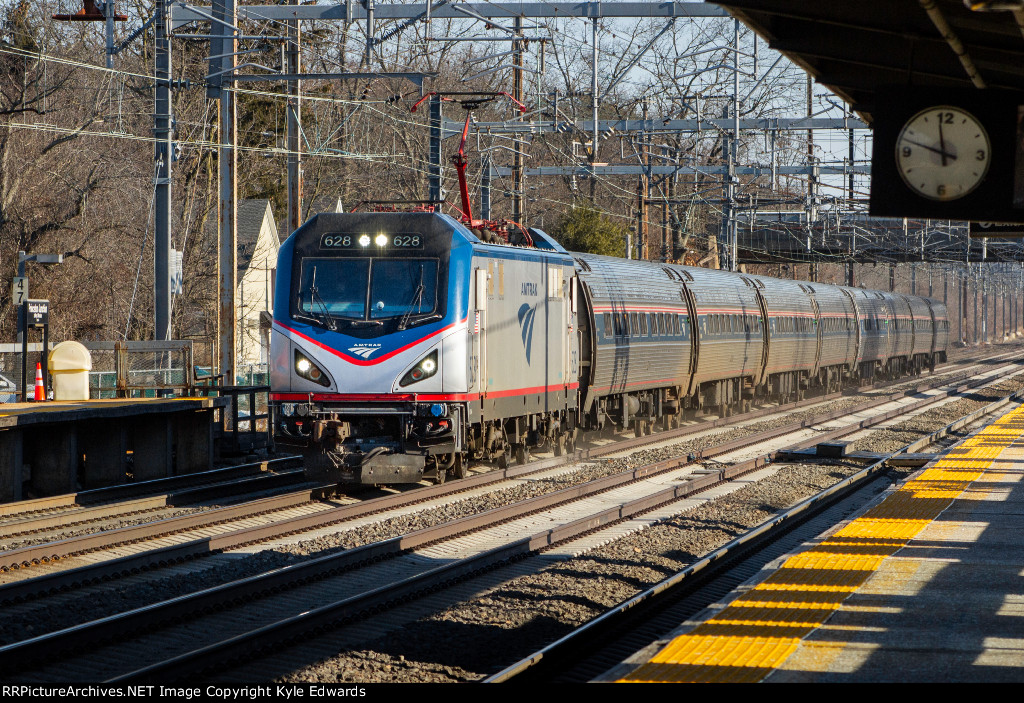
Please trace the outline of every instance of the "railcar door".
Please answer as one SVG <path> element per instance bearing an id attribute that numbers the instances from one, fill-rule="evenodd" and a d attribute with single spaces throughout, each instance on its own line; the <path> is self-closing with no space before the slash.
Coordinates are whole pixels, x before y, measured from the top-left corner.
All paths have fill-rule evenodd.
<path id="1" fill-rule="evenodd" d="M 852 292 L 844 288 L 840 288 L 841 292 L 846 295 L 850 302 L 852 307 L 852 319 L 848 319 L 846 325 L 852 324 L 853 338 L 853 352 L 849 369 L 851 373 L 855 372 L 859 364 L 863 357 L 862 340 L 862 331 L 860 321 L 861 314 L 855 297 Z"/>

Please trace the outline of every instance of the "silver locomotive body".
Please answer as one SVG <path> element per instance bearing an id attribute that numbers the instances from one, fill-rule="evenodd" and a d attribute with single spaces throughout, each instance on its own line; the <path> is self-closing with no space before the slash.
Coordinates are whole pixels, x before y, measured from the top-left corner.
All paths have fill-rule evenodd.
<path id="1" fill-rule="evenodd" d="M 331 214 L 314 216 L 281 247 L 272 341 L 272 399 L 279 407 L 278 431 L 284 440 L 303 447 L 309 475 L 320 480 L 377 484 L 413 482 L 429 475 L 440 481 L 450 471 L 460 475 L 466 457 L 503 458 L 549 440 L 564 440 L 572 428 L 578 393 L 575 321 L 572 311 L 574 277 L 571 259 L 539 231 L 535 236 L 542 247 L 524 248 L 486 244 L 452 218 L 431 213 Z"/>

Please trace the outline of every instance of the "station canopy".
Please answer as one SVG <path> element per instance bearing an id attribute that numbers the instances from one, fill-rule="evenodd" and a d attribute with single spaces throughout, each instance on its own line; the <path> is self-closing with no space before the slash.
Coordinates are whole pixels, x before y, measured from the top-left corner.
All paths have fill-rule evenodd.
<path id="1" fill-rule="evenodd" d="M 851 105 L 869 123 L 876 106 L 876 91 L 879 87 L 897 85 L 1024 90 L 1024 0 L 825 0 L 727 0 L 717 3 L 767 40 L 772 48 L 778 50 Z"/>

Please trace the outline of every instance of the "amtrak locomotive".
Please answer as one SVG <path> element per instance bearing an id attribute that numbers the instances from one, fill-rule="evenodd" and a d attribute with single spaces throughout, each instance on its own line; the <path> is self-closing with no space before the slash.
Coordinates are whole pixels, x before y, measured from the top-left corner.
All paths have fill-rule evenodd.
<path id="1" fill-rule="evenodd" d="M 758 400 L 797 400 L 810 388 L 833 390 L 860 380 L 917 373 L 945 360 L 949 332 L 945 307 L 937 301 L 912 296 L 642 261 L 569 253 L 538 229 L 521 230 L 508 242 L 437 212 L 379 213 L 317 214 L 291 235 L 279 252 L 272 343 L 272 402 L 278 406 L 278 431 L 284 439 L 305 446 L 308 473 L 319 479 L 348 483 L 385 484 L 463 476 L 468 459 L 525 462 L 531 448 L 551 446 L 556 454 L 572 448 L 579 430 L 629 428 L 640 435 L 703 411 L 727 415 Z"/>

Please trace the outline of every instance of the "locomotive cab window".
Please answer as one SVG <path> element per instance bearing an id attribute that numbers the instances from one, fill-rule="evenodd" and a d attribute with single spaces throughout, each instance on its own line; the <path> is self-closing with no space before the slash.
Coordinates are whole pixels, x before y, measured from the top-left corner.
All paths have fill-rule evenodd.
<path id="1" fill-rule="evenodd" d="M 300 313 L 330 327 L 336 321 L 351 322 L 398 319 L 400 328 L 424 321 L 423 316 L 435 317 L 439 310 L 438 289 L 438 260 L 426 258 L 307 258 L 302 261 L 297 306 Z"/>

